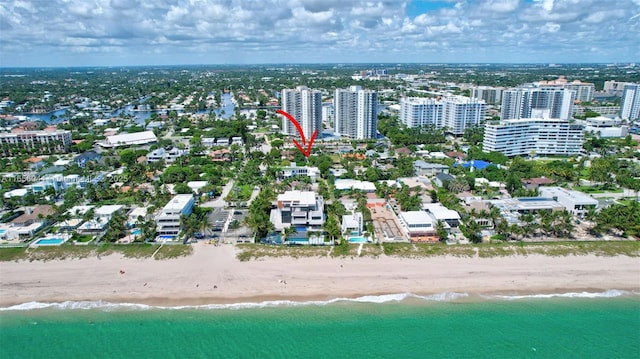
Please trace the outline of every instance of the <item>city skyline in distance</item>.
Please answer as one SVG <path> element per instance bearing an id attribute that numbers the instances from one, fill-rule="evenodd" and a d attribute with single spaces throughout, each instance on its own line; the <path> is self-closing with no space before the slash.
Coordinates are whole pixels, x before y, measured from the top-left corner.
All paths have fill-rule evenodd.
<path id="1" fill-rule="evenodd" d="M 509 0 L 458 1 L 454 0 L 372 1 L 297 0 L 249 1 L 197 1 L 183 2 L 164 0 L 148 3 L 124 0 L 98 0 L 91 2 L 79 1 L 9 1 L 0 5 L 0 67 L 50 67 L 235 64 L 314 63 L 635 63 L 640 57 L 640 0 L 622 0 L 610 3 L 596 0 Z"/>

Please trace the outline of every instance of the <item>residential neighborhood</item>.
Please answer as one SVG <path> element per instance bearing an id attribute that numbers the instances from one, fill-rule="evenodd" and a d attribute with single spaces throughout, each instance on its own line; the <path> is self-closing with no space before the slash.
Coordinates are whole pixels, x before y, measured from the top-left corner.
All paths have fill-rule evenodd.
<path id="1" fill-rule="evenodd" d="M 426 69 L 400 66 L 375 72 L 377 77 L 329 76 L 333 70 L 323 67 L 300 76 L 299 70 L 245 68 L 232 87 L 223 71 L 212 78 L 206 69 L 191 68 L 162 75 L 178 84 L 164 89 L 139 88 L 137 95 L 119 96 L 132 74 L 157 83 L 151 72 L 139 70 L 110 77 L 113 87 L 107 92 L 94 84 L 77 81 L 84 73 L 58 71 L 35 82 L 16 76 L 3 88 L 1 121 L 2 221 L 0 225 L 0 246 L 38 246 L 154 243 L 183 245 L 203 241 L 216 244 L 260 243 L 264 245 L 300 246 L 377 245 L 384 243 L 438 243 L 449 245 L 503 241 L 552 241 L 638 238 L 638 199 L 640 168 L 638 151 L 640 84 L 629 82 L 612 94 L 610 80 L 604 88 L 571 75 L 573 69 L 552 81 L 542 67 L 531 67 L 528 80 L 510 87 L 495 87 L 495 80 L 481 86 L 462 81 L 464 67 Z M 28 97 L 11 90 L 23 82 L 33 88 Z M 71 77 L 72 88 L 59 87 L 56 76 Z M 490 67 L 475 70 L 489 76 L 501 70 Z M 292 115 L 300 129 L 276 109 Z M 308 142 L 309 155 L 296 146 Z M 264 80 L 250 82 L 256 72 Z M 628 67 L 637 79 L 638 67 Z"/>

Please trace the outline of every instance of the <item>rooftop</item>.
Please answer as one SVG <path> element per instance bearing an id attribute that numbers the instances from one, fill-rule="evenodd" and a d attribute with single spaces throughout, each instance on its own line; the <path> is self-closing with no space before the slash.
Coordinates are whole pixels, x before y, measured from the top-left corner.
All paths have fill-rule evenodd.
<path id="1" fill-rule="evenodd" d="M 280 201 L 293 201 L 298 202 L 304 204 L 315 204 L 316 193 L 309 191 L 304 191 L 294 190 L 292 191 L 287 191 L 283 194 L 278 195 L 277 200 Z"/>
<path id="2" fill-rule="evenodd" d="M 107 137 L 107 143 L 112 145 L 125 144 L 134 144 L 154 142 L 157 141 L 157 138 L 153 132 L 154 131 L 142 131 L 144 132 L 127 133 L 110 136 Z"/>
<path id="3" fill-rule="evenodd" d="M 578 202 L 588 204 L 596 204 L 599 202 L 587 194 L 578 191 L 570 190 L 564 188 L 558 187 L 544 186 L 546 187 L 539 187 L 540 194 L 549 197 L 554 197 L 566 199 L 570 200 L 574 202 Z"/>
<path id="4" fill-rule="evenodd" d="M 458 212 L 454 210 L 449 209 L 438 203 L 427 203 L 422 205 L 423 209 L 433 214 L 434 217 L 439 220 L 452 219 L 459 219 L 461 218 Z"/>
<path id="5" fill-rule="evenodd" d="M 189 194 L 180 194 L 175 196 L 164 206 L 163 211 L 179 211 L 183 210 L 186 205 L 193 199 L 193 195 Z"/>
<path id="6" fill-rule="evenodd" d="M 432 224 L 433 221 L 429 214 L 425 211 L 408 211 L 406 212 L 401 212 L 400 215 L 405 223 L 409 224 Z"/>

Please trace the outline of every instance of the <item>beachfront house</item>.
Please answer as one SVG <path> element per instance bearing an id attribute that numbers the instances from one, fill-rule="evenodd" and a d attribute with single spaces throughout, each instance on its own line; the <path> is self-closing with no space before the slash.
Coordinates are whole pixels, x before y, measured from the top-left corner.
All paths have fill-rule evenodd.
<path id="1" fill-rule="evenodd" d="M 96 234 L 106 230 L 108 224 L 114 214 L 122 210 L 125 207 L 121 205 L 107 205 L 99 207 L 93 209 L 93 218 L 86 221 L 76 228 L 77 233 L 83 235 L 87 235 Z"/>
<path id="2" fill-rule="evenodd" d="M 583 216 L 587 214 L 589 210 L 598 208 L 598 201 L 592 197 L 584 193 L 559 187 L 551 186 L 541 186 L 539 189 L 540 196 L 543 197 L 552 198 L 567 209 L 566 210 L 572 214 L 578 216 Z"/>
<path id="3" fill-rule="evenodd" d="M 444 225 L 446 229 L 454 228 L 460 225 L 461 216 L 457 211 L 449 209 L 439 203 L 424 203 L 422 206 L 423 210 L 427 212 L 434 220 L 436 222 L 441 221 Z"/>
<path id="4" fill-rule="evenodd" d="M 293 191 L 287 191 L 283 194 L 278 195 L 277 200 L 276 208 L 272 210 L 270 218 L 276 229 L 281 231 L 291 226 L 295 226 L 299 232 L 304 229 L 317 230 L 321 230 L 325 218 L 324 213 L 324 204 L 323 197 L 318 195 L 311 191 L 303 191 L 295 190 Z"/>
<path id="5" fill-rule="evenodd" d="M 361 212 L 356 212 L 352 214 L 343 215 L 341 225 L 341 233 L 349 235 L 355 235 L 359 236 L 362 235 L 363 229 L 363 216 Z"/>
<path id="6" fill-rule="evenodd" d="M 435 227 L 436 223 L 432 217 L 425 211 L 407 211 L 405 212 L 400 212 L 399 219 L 403 229 L 412 242 L 437 241 L 436 231 Z"/>
<path id="7" fill-rule="evenodd" d="M 156 230 L 159 240 L 176 240 L 181 230 L 181 216 L 188 216 L 192 213 L 195 203 L 194 198 L 192 194 L 180 194 L 175 196 L 165 205 L 160 213 L 155 217 L 156 226 Z"/>
<path id="8" fill-rule="evenodd" d="M 55 213 L 52 206 L 48 205 L 39 205 L 37 206 L 24 208 L 24 213 L 16 218 L 10 221 L 5 229 L 4 234 L 6 238 L 24 240 L 31 237 L 47 223 L 47 217 Z"/>

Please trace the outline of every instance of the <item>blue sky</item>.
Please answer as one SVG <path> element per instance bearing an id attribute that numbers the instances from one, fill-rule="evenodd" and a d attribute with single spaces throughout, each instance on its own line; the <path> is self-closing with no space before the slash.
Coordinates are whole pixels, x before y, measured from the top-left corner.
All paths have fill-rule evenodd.
<path id="1" fill-rule="evenodd" d="M 640 62 L 640 0 L 342 0 L 149 0 L 7 0 L 0 2 L 0 67 L 31 66 L 74 66 L 291 63 L 402 62 L 490 62 L 494 63 L 527 62 L 557 63 L 572 62 L 596 62 L 615 63 Z"/>

